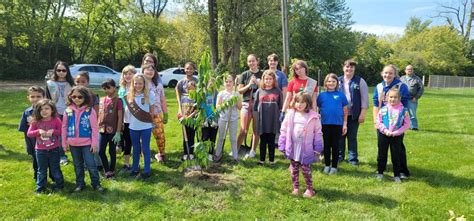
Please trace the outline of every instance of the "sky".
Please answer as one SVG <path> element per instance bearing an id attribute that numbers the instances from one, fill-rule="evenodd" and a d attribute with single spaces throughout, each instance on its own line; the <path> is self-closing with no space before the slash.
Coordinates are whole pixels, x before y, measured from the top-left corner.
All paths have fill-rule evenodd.
<path id="1" fill-rule="evenodd" d="M 440 5 L 455 5 L 455 3 L 460 1 L 450 0 L 370 0 L 346 0 L 346 4 L 352 10 L 352 18 L 355 23 L 356 24 L 352 25 L 353 30 L 376 34 L 380 36 L 387 34 L 403 34 L 406 25 L 410 18 L 410 17 L 415 16 L 419 18 L 423 21 L 430 19 L 433 21 L 432 25 L 440 25 L 445 23 L 441 18 L 434 18 L 440 9 Z"/>

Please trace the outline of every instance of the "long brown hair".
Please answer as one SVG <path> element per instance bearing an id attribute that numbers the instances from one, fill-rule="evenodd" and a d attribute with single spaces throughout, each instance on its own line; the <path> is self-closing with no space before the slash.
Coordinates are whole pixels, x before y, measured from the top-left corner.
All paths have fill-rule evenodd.
<path id="1" fill-rule="evenodd" d="M 312 106 L 312 96 L 305 92 L 300 92 L 296 94 L 294 98 L 291 106 L 293 106 L 294 108 L 296 102 L 303 102 L 307 104 L 304 110 L 307 113 L 311 110 Z"/>
<path id="2" fill-rule="evenodd" d="M 264 80 L 266 76 L 269 76 L 273 78 L 273 87 L 277 87 L 277 84 L 275 71 L 271 70 L 265 70 L 261 78 L 259 87 L 262 89 L 265 89 L 265 84 Z"/>
<path id="3" fill-rule="evenodd" d="M 42 120 L 43 118 L 41 115 L 41 110 L 43 106 L 50 106 L 51 110 L 52 110 L 51 117 L 53 118 L 57 116 L 57 109 L 55 105 L 51 100 L 47 99 L 40 99 L 42 100 L 38 101 L 34 107 L 33 116 L 33 120 L 37 122 Z"/>
<path id="4" fill-rule="evenodd" d="M 295 69 L 297 65 L 301 67 L 299 68 L 303 68 L 305 69 L 305 73 L 309 78 L 308 73 L 308 66 L 306 62 L 302 60 L 298 60 L 294 62 L 291 67 L 292 72 L 293 76 L 294 77 L 298 79 L 299 79 L 299 76 L 296 74 Z"/>

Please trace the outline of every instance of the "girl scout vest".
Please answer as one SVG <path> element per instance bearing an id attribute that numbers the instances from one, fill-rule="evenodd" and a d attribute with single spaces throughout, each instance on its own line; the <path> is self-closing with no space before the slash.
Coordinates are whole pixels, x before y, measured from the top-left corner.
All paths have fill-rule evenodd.
<path id="1" fill-rule="evenodd" d="M 385 106 L 380 109 L 383 123 L 388 130 L 389 127 L 391 122 L 390 121 L 390 116 L 387 105 Z M 406 109 L 404 106 L 403 108 L 397 119 L 396 118 L 396 123 L 394 129 L 395 130 L 399 129 L 401 127 L 405 117 Z"/>
<path id="2" fill-rule="evenodd" d="M 71 137 L 72 138 L 76 137 L 87 138 L 91 137 L 91 133 L 90 118 L 91 108 L 87 107 L 80 117 L 79 120 L 80 121 L 78 125 L 79 126 L 78 130 L 79 134 L 77 137 L 75 125 L 76 125 L 75 119 L 76 120 L 75 114 L 77 114 L 69 107 L 67 107 L 66 110 L 68 124 L 67 133 L 67 137 Z"/>
<path id="3" fill-rule="evenodd" d="M 98 120 L 99 130 L 100 133 L 112 134 L 116 133 L 117 129 L 118 116 L 117 103 L 119 102 L 119 98 L 117 97 L 113 97 L 111 104 L 110 102 L 108 106 L 105 106 L 105 98 L 102 98 L 100 102 L 99 109 L 99 116 Z"/>

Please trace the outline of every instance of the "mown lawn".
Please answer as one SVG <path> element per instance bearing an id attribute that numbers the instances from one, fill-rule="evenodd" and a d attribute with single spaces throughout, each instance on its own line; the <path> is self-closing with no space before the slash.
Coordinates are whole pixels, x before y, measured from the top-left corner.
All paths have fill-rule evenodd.
<path id="1" fill-rule="evenodd" d="M 429 219 L 444 220 L 451 218 L 450 209 L 458 216 L 474 218 L 474 130 L 472 112 L 474 105 L 474 90 L 446 89 L 429 89 L 420 101 L 419 112 L 420 132 L 409 131 L 405 138 L 408 153 L 409 167 L 413 175 L 408 181 L 397 184 L 388 179 L 380 183 L 374 178 L 376 166 L 376 135 L 371 122 L 371 113 L 367 117 L 367 122 L 360 127 L 359 137 L 360 167 L 354 167 L 346 163 L 340 164 L 340 172 L 334 176 L 323 175 L 321 164 L 313 165 L 313 180 L 317 195 L 312 199 L 292 196 L 288 161 L 278 154 L 275 167 L 259 167 L 255 159 L 244 161 L 238 165 L 231 164 L 228 156 L 221 165 L 213 165 L 208 170 L 208 176 L 203 178 L 196 174 L 185 174 L 179 169 L 181 152 L 181 129 L 174 115 L 177 109 L 173 90 L 166 89 L 171 119 L 165 128 L 166 132 L 168 160 L 166 164 L 152 163 L 152 178 L 144 182 L 122 177 L 112 180 L 102 180 L 102 185 L 108 189 L 103 195 L 93 191 L 89 187 L 83 193 L 71 194 L 75 178 L 72 164 L 62 167 L 66 182 L 65 192 L 36 196 L 30 158 L 25 151 L 22 134 L 16 131 L 23 110 L 27 107 L 26 92 L 0 92 L 0 180 L 0 219 L 61 219 L 65 220 L 76 219 L 228 219 L 233 220 L 276 219 L 367 220 Z M 120 155 L 117 168 L 121 168 L 123 160 Z M 305 180 L 299 178 L 303 189 Z M 152 150 L 156 151 L 156 144 L 152 144 Z M 226 153 L 230 149 L 227 144 Z M 87 175 L 86 183 L 90 183 Z"/>

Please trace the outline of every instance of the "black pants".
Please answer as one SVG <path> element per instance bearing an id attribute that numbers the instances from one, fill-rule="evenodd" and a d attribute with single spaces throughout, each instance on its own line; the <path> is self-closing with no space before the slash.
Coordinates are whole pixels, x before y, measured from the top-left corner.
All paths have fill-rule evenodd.
<path id="1" fill-rule="evenodd" d="M 337 168 L 339 152 L 339 143 L 342 137 L 342 125 L 322 125 L 322 129 L 324 142 L 324 156 L 325 164 L 326 166 L 330 166 L 334 168 Z"/>
<path id="2" fill-rule="evenodd" d="M 275 148 L 275 134 L 271 133 L 264 133 L 260 135 L 260 161 L 265 161 L 266 155 L 266 151 L 268 145 L 269 158 L 269 162 L 274 162 Z"/>
<path id="3" fill-rule="evenodd" d="M 111 134 L 101 133 L 99 135 L 99 155 L 105 172 L 113 171 L 115 170 L 116 160 L 116 145 L 112 140 L 115 134 Z M 109 146 L 110 164 L 107 158 L 106 153 L 107 146 Z"/>
<path id="4" fill-rule="evenodd" d="M 187 139 L 188 141 L 186 145 L 185 135 L 183 133 L 183 151 L 184 155 L 194 154 L 194 144 L 195 132 L 194 128 L 186 126 L 184 126 L 185 128 Z M 187 145 L 189 145 L 189 152 L 188 154 Z"/>
<path id="5" fill-rule="evenodd" d="M 209 154 L 213 154 L 214 153 L 214 149 L 217 135 L 218 131 L 218 127 L 215 128 L 211 127 L 202 127 L 202 141 L 206 141 L 210 140 L 211 142 L 211 146 L 209 150 Z"/>
<path id="6" fill-rule="evenodd" d="M 406 149 L 403 141 L 404 137 L 404 134 L 403 134 L 399 137 L 401 137 L 401 142 L 400 159 L 400 172 L 405 174 L 406 176 L 410 176 L 410 173 L 408 169 L 407 162 Z"/>
<path id="7" fill-rule="evenodd" d="M 392 161 L 394 176 L 399 178 L 400 174 L 400 166 L 401 146 L 402 136 L 390 137 L 385 135 L 379 132 L 378 133 L 378 148 L 377 167 L 378 173 L 381 174 L 385 171 L 387 162 L 388 149 L 390 146 L 391 161 Z"/>
<path id="8" fill-rule="evenodd" d="M 120 142 L 120 145 L 123 149 L 124 155 L 131 155 L 132 144 L 130 136 L 129 123 L 124 123 L 123 133 L 122 134 L 122 138 Z"/>

